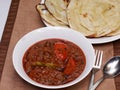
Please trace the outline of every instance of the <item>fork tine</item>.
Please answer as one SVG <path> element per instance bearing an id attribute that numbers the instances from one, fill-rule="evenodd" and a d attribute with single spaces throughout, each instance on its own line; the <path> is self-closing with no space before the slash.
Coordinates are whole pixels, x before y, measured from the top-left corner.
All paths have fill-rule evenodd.
<path id="1" fill-rule="evenodd" d="M 95 64 L 95 68 L 100 68 L 102 62 L 100 61 L 102 61 L 103 51 L 99 50 L 95 50 L 96 58 L 95 62 L 96 60 Z"/>
<path id="2" fill-rule="evenodd" d="M 100 60 L 99 62 L 100 59 L 100 54 L 101 56 L 99 49 L 97 52 L 97 56 L 96 60 L 97 58 L 96 62 L 96 66 L 100 66 L 99 65 Z"/>
<path id="3" fill-rule="evenodd" d="M 102 63 L 103 51 L 99 51 L 100 55 L 99 56 L 99 63 L 98 67 L 100 68 Z"/>

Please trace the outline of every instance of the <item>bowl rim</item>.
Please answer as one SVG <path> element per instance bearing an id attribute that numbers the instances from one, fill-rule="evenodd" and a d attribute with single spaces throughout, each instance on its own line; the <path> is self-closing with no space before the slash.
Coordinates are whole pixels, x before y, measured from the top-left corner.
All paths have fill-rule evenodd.
<path id="1" fill-rule="evenodd" d="M 56 26 L 57 27 L 44 27 L 36 29 L 26 34 L 21 38 L 19 40 L 16 44 L 14 48 L 13 53 L 12 59 L 14 68 L 16 72 L 17 72 L 20 77 L 29 83 L 35 86 L 42 87 L 40 88 L 53 89 L 58 89 L 63 88 L 74 85 L 75 84 L 79 82 L 85 78 L 90 72 L 92 69 L 94 65 L 95 60 L 95 56 L 94 49 L 91 42 L 83 35 L 79 32 L 69 28 L 60 27 Z M 41 32 L 39 33 L 43 32 L 42 33 L 46 32 L 50 32 L 52 31 L 54 34 L 54 32 L 56 33 L 58 33 L 57 30 L 61 30 L 60 32 L 62 32 L 62 31 L 66 33 L 69 33 L 78 34 L 80 38 L 81 37 L 84 41 L 85 40 L 90 49 L 91 53 L 92 53 L 91 56 L 92 54 L 91 58 L 93 59 L 91 67 L 88 72 L 83 76 L 85 77 L 80 78 L 76 78 L 79 80 L 73 80 L 72 82 L 61 85 L 54 86 L 44 85 L 36 82 L 32 80 L 26 75 L 26 76 L 25 78 L 23 74 L 26 74 L 24 70 L 24 73 L 22 73 L 20 72 L 20 68 L 18 67 L 22 67 L 20 65 L 18 66 L 16 65 L 16 61 L 15 61 L 17 57 L 16 54 L 16 53 L 19 48 L 21 43 L 28 41 L 30 41 L 25 38 L 32 34 L 35 34 Z M 37 42 L 35 41 L 30 45 L 32 45 Z M 52 30 L 56 30 L 55 31 L 53 32 Z M 27 48 L 28 49 L 30 46 L 27 47 Z M 31 39 L 34 37 L 30 38 Z M 49 29 L 50 31 L 48 31 Z M 63 34 L 65 33 L 61 33 Z M 69 36 L 68 34 L 67 36 Z M 48 39 L 47 37 L 46 39 Z M 44 40 L 43 38 L 42 40 Z M 39 39 L 38 41 L 40 41 Z M 23 67 L 22 68 L 23 70 Z M 26 78 L 27 77 L 29 78 Z"/>

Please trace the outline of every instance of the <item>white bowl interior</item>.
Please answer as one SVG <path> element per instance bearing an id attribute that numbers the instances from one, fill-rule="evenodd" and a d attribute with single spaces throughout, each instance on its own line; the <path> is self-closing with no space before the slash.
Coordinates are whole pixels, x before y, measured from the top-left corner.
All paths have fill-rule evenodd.
<path id="1" fill-rule="evenodd" d="M 60 27 L 43 27 L 45 28 L 41 28 L 34 30 L 31 32 L 22 37 L 18 42 L 15 47 L 13 53 L 13 63 L 14 67 L 17 72 L 23 79 L 32 84 L 36 86 L 44 88 L 55 89 L 67 87 L 79 82 L 80 81 L 84 79 L 89 73 L 93 67 L 95 59 L 94 59 L 95 57 L 94 50 L 91 43 L 90 43 L 88 39 L 86 39 L 83 35 L 78 32 L 71 29 Z M 47 39 L 51 39 L 49 38 L 58 38 L 70 41 L 74 43 L 80 47 L 83 51 L 86 57 L 86 66 L 83 72 L 77 79 L 73 81 L 63 85 L 53 86 L 43 85 L 36 82 L 30 79 L 25 72 L 23 68 L 22 61 L 23 56 L 26 50 L 32 45 L 37 42 L 41 40 Z"/>

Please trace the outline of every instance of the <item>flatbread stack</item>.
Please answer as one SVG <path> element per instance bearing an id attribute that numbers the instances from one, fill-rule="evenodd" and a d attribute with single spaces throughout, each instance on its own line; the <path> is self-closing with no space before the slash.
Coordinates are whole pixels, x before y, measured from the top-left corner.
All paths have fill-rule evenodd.
<path id="1" fill-rule="evenodd" d="M 112 36 L 120 34 L 120 0 L 45 0 L 44 4 L 38 4 L 36 8 L 44 22 L 50 25 L 55 26 L 61 26 L 71 28 L 82 33 L 83 34 L 87 37 L 93 37 L 91 38 L 101 37 L 105 37 Z"/>

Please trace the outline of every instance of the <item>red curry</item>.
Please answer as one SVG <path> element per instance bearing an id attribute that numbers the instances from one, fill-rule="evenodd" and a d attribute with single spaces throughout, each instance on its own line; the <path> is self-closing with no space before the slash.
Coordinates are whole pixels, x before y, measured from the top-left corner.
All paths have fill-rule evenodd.
<path id="1" fill-rule="evenodd" d="M 74 80 L 82 73 L 84 69 L 86 64 L 86 60 L 85 56 L 83 52 L 78 46 L 73 43 L 69 41 L 58 39 L 48 39 L 46 40 L 40 41 L 33 45 L 26 51 L 24 56 L 23 59 L 23 66 L 25 71 L 30 78 L 35 81 L 42 84 L 51 85 L 59 85 L 67 83 Z"/>

